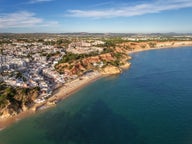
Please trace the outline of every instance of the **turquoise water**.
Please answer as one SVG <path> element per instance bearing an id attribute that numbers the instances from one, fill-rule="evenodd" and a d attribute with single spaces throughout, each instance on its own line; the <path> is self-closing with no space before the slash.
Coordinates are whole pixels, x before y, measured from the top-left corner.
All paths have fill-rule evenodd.
<path id="1" fill-rule="evenodd" d="M 132 54 L 132 65 L 130 69 L 125 71 L 120 75 L 103 78 L 97 81 L 60 103 L 54 108 L 45 111 L 20 121 L 6 129 L 0 132 L 0 144 L 192 144 L 192 48 L 175 49 L 155 50 Z"/>

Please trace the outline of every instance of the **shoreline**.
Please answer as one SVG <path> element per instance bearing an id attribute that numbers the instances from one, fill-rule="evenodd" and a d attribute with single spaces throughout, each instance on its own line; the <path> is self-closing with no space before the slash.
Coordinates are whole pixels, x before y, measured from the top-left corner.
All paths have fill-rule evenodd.
<path id="1" fill-rule="evenodd" d="M 83 76 L 68 83 L 56 90 L 55 93 L 49 100 L 49 101 L 53 101 L 55 100 L 60 101 L 69 97 L 70 95 L 75 93 L 86 86 L 101 78 L 102 78 L 103 75 L 98 72 L 94 72 L 94 74 L 87 76 Z"/>
<path id="2" fill-rule="evenodd" d="M 31 108 L 30 109 L 20 113 L 18 115 L 8 118 L 4 119 L 0 119 L 0 131 L 17 122 L 36 113 L 45 109 L 47 109 L 56 105 L 57 103 L 58 102 L 67 98 L 73 94 L 77 92 L 86 86 L 103 77 L 107 75 L 103 74 L 102 74 L 98 72 L 94 72 L 92 75 L 88 75 L 80 77 L 72 81 L 65 84 L 59 88 L 55 90 L 54 94 L 45 102 L 44 103 L 36 104 Z M 169 45 L 161 47 L 147 48 L 136 49 L 131 51 L 128 51 L 127 53 L 128 55 L 134 53 L 152 50 L 164 49 L 173 48 L 181 48 L 189 46 L 192 46 L 192 41 L 190 44 L 184 45 Z"/>
<path id="3" fill-rule="evenodd" d="M 184 44 L 178 45 L 166 45 L 161 47 L 147 48 L 143 48 L 137 49 L 130 51 L 127 53 L 128 55 L 134 53 L 146 51 L 155 50 L 168 49 L 177 48 L 181 48 L 188 47 L 192 46 L 192 40 L 191 42 L 190 40 L 191 43 L 187 44 L 182 45 Z"/>
<path id="4" fill-rule="evenodd" d="M 25 111 L 18 114 L 18 115 L 8 118 L 4 119 L 0 119 L 0 131 L 1 131 L 5 129 L 9 126 L 23 119 L 33 115 L 34 114 L 43 110 L 50 108 L 54 106 L 59 102 L 67 98 L 73 94 L 77 92 L 86 86 L 103 77 L 103 75 L 98 72 L 94 72 L 93 74 L 87 76 L 83 76 L 68 83 L 67 83 L 59 88 L 55 90 L 55 94 L 51 97 L 45 102 L 44 103 L 36 104 L 28 110 Z"/>

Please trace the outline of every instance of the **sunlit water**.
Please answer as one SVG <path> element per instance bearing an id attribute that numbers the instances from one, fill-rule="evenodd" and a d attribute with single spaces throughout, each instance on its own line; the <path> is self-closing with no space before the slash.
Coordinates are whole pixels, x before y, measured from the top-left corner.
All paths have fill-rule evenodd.
<path id="1" fill-rule="evenodd" d="M 130 69 L 125 71 L 121 75 L 106 77 L 101 79 L 86 87 L 62 102 L 56 107 L 45 111 L 20 121 L 6 129 L 0 132 L 0 144 L 192 144 L 192 48 L 175 49 L 155 50 L 132 54 L 132 65 Z"/>

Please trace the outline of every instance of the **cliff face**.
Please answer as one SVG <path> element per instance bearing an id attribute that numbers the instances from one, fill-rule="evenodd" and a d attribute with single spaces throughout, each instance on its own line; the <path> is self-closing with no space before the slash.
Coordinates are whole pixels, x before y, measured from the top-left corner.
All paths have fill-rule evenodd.
<path id="1" fill-rule="evenodd" d="M 130 57 L 125 54 L 119 53 L 121 52 L 118 52 L 114 53 L 108 53 L 95 56 L 91 56 L 86 58 L 84 58 L 80 60 L 76 60 L 73 62 L 69 64 L 70 63 L 62 63 L 56 66 L 56 68 L 59 72 L 71 74 L 72 75 L 77 74 L 77 75 L 81 74 L 87 70 L 92 69 L 96 69 L 102 71 L 103 69 L 103 73 L 110 73 L 107 69 L 111 69 L 111 75 L 112 74 L 116 73 L 120 73 L 120 68 L 119 70 L 118 66 L 120 63 L 125 64 Z M 95 66 L 100 64 L 102 63 L 106 66 L 104 68 L 97 66 Z"/>
<path id="2" fill-rule="evenodd" d="M 152 48 L 156 47 L 157 42 L 153 41 L 154 42 L 126 42 L 118 45 L 118 47 L 120 47 L 122 49 L 127 52 L 131 50 L 140 49 L 145 49 Z"/>
<path id="3" fill-rule="evenodd" d="M 120 66 L 121 69 L 128 69 L 131 65 L 131 63 L 126 62 L 124 65 Z"/>
<path id="4" fill-rule="evenodd" d="M 126 42 L 122 43 L 117 46 L 116 51 L 122 51 L 122 52 L 134 50 L 146 49 L 153 48 L 157 48 L 170 47 L 185 46 L 190 46 L 192 45 L 192 41 L 176 41 L 172 40 L 174 41 L 161 41 L 163 42 L 156 41 L 140 42 Z"/>
<path id="5" fill-rule="evenodd" d="M 170 42 L 161 42 L 157 43 L 156 47 L 158 48 L 165 47 L 172 47 L 181 46 L 185 46 L 192 45 L 192 41 L 172 41 Z"/>
<path id="6" fill-rule="evenodd" d="M 19 113 L 23 111 L 25 111 L 29 109 L 33 106 L 34 102 L 33 100 L 38 96 L 38 90 L 35 88 L 31 89 L 23 88 L 15 88 L 8 86 L 7 86 L 4 84 L 1 84 L 1 86 L 3 85 L 3 87 L 1 87 L 0 93 L 0 118 L 6 118 L 11 117 L 18 114 Z"/>
<path id="7" fill-rule="evenodd" d="M 103 61 L 114 61 L 115 59 L 112 55 L 111 53 L 105 53 L 107 54 L 102 54 L 97 56 L 89 57 L 82 60 L 83 64 L 86 65 L 87 65 L 100 62 Z"/>
<path id="8" fill-rule="evenodd" d="M 120 68 L 113 66 L 108 66 L 104 68 L 100 71 L 100 72 L 105 75 L 117 74 L 121 73 L 122 70 Z"/>

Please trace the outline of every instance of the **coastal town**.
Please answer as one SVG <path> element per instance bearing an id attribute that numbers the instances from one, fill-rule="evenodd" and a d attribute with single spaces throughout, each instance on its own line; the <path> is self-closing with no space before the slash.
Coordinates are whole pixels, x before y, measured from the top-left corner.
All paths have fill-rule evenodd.
<path id="1" fill-rule="evenodd" d="M 45 103 L 54 104 L 58 102 L 58 97 L 61 99 L 64 95 L 68 95 L 73 91 L 77 89 L 84 84 L 103 75 L 117 74 L 122 72 L 122 69 L 130 67 L 130 63 L 127 61 L 132 58 L 128 54 L 134 51 L 140 51 L 155 48 L 185 46 L 192 45 L 192 35 L 166 35 L 152 34 L 148 35 L 132 34 L 92 34 L 78 34 L 27 34 L 0 34 L 0 81 L 1 85 L 0 92 L 0 104 L 1 110 L 0 117 L 5 118 L 16 115 L 21 112 L 33 108 L 36 110 L 46 107 Z M 36 92 L 35 97 L 29 96 L 25 103 L 20 102 L 24 99 L 19 97 L 20 93 L 14 90 L 21 89 L 26 92 L 21 96 L 30 95 L 30 90 L 35 88 Z M 17 107 L 10 105 L 15 105 L 17 103 Z M 60 93 L 56 93 L 59 89 Z M 16 94 L 19 98 L 15 98 Z"/>
<path id="2" fill-rule="evenodd" d="M 192 0 L 0 0 L 0 144 L 118 144 L 192 144 L 192 62 Z"/>

